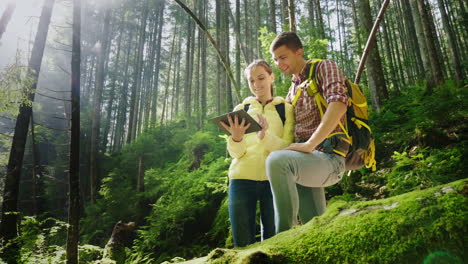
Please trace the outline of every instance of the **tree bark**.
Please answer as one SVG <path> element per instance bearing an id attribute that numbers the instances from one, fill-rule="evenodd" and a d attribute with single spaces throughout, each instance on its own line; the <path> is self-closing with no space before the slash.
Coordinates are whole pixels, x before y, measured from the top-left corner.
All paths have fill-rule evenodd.
<path id="1" fill-rule="evenodd" d="M 6 256 L 1 256 L 5 260 L 14 259 L 18 253 L 18 243 L 14 240 L 17 236 L 18 210 L 18 199 L 20 178 L 29 124 L 32 112 L 32 105 L 21 105 L 17 117 L 13 139 L 7 167 L 7 173 L 5 179 L 4 193 L 2 207 L 2 213 L 0 229 L 0 239 L 4 239 L 5 244 L 12 241 L 11 247 L 4 249 L 3 254 Z M 41 15 L 29 64 L 30 69 L 28 74 L 31 79 L 34 80 L 27 94 L 28 99 L 33 103 L 35 95 L 34 92 L 36 90 L 43 56 L 48 33 L 48 30 L 55 0 L 46 0 L 42 9 Z"/>
<path id="2" fill-rule="evenodd" d="M 99 150 L 99 143 L 101 115 L 101 111 L 102 95 L 105 77 L 106 74 L 104 68 L 106 55 L 107 55 L 108 38 L 110 29 L 110 22 L 111 10 L 107 8 L 104 14 L 104 21 L 100 48 L 98 56 L 98 63 L 96 71 L 96 76 L 95 89 L 93 99 L 93 109 L 92 126 L 91 135 L 90 158 L 90 201 L 94 204 L 99 184 L 97 169 L 97 161 Z"/>
<path id="3" fill-rule="evenodd" d="M 454 79 L 457 83 L 459 86 L 461 83 L 462 78 L 463 80 L 463 72 L 461 64 L 460 59 L 456 45 L 456 38 L 452 27 L 450 26 L 448 17 L 447 13 L 445 9 L 445 6 L 442 0 L 437 0 L 440 12 L 442 19 L 444 30 L 446 32 L 451 55 L 451 58 L 454 70 Z"/>
<path id="4" fill-rule="evenodd" d="M 151 121 L 153 128 L 156 124 L 157 120 L 157 111 L 159 91 L 159 74 L 161 66 L 160 60 L 161 56 L 161 52 L 162 34 L 164 23 L 164 15 L 165 1 L 162 1 L 159 11 L 158 34 L 157 40 L 156 55 L 156 66 L 154 75 L 153 86 L 153 93 L 151 113 Z"/>
<path id="5" fill-rule="evenodd" d="M 424 0 L 415 0 L 417 4 L 418 10 L 420 14 L 421 20 L 422 32 L 425 39 L 428 54 L 431 54 L 428 56 L 430 67 L 430 77 L 427 82 L 426 91 L 430 95 L 432 92 L 434 87 L 443 83 L 444 82 L 443 75 L 443 71 L 440 65 L 441 61 L 438 61 L 437 56 L 438 52 L 441 52 L 437 48 L 435 43 L 437 39 L 433 34 L 432 29 L 430 24 L 431 22 L 426 4 L 425 4 Z"/>
<path id="6" fill-rule="evenodd" d="M 136 138 L 139 103 L 139 97 L 141 85 L 142 72 L 143 58 L 143 54 L 146 35 L 146 31 L 147 19 L 149 10 L 149 0 L 145 0 L 143 3 L 142 10 L 143 14 L 141 20 L 139 35 L 138 50 L 136 64 L 134 75 L 134 82 L 132 86 L 132 94 L 130 100 L 129 129 L 128 127 L 127 143 L 131 142 Z"/>
<path id="7" fill-rule="evenodd" d="M 270 32 L 273 32 L 275 35 L 277 32 L 276 13 L 276 7 L 275 0 L 269 0 L 269 14 L 270 20 L 269 18 L 270 23 L 269 24 Z M 237 20 L 237 21 L 241 21 L 239 19 L 240 14 L 238 17 L 236 14 Z M 235 0 L 238 2 L 239 2 L 239 0 Z M 236 7 L 237 8 L 237 4 Z M 236 10 L 237 13 L 237 9 Z"/>
<path id="8" fill-rule="evenodd" d="M 369 52 L 369 57 L 366 61 L 366 66 L 372 105 L 376 111 L 380 111 L 380 108 L 383 100 L 388 98 L 388 93 L 385 81 L 379 52 L 377 44 L 375 37 L 368 45 L 372 45 Z M 370 5 L 368 0 L 359 1 L 358 10 L 360 14 L 363 31 L 366 36 L 370 36 L 373 25 L 371 13 Z"/>
<path id="9" fill-rule="evenodd" d="M 73 29 L 72 52 L 71 75 L 72 73 L 71 88 L 71 116 L 70 154 L 69 171 L 69 210 L 67 240 L 67 264 L 74 264 L 78 263 L 79 224 L 80 214 L 80 184 L 79 180 L 80 170 L 80 160 L 79 158 L 80 152 L 80 81 L 81 33 L 81 0 L 74 0 L 73 13 Z"/>
<path id="10" fill-rule="evenodd" d="M 291 31 L 295 32 L 296 30 L 295 11 L 295 5 L 294 0 L 288 0 L 288 7 L 289 23 L 289 27 L 290 31 Z"/>
<path id="11" fill-rule="evenodd" d="M 6 30 L 6 28 L 16 7 L 16 3 L 15 1 L 13 2 L 8 3 L 7 7 L 0 18 L 0 41 L 1 39 L 3 34 Z"/>

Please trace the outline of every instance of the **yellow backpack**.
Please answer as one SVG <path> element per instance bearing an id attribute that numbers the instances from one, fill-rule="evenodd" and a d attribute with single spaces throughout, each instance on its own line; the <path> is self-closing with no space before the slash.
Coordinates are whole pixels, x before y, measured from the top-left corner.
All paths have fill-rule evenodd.
<path id="1" fill-rule="evenodd" d="M 362 89 L 356 84 L 345 78 L 345 82 L 349 99 L 348 102 L 345 124 L 338 122 L 343 131 L 342 133 L 333 133 L 328 136 L 328 139 L 338 134 L 345 134 L 341 139 L 347 141 L 350 145 L 348 153 L 342 153 L 335 149 L 333 149 L 334 152 L 346 158 L 346 170 L 355 170 L 363 167 L 370 168 L 374 171 L 376 170 L 375 151 L 375 145 L 374 140 L 369 123 L 369 112 L 366 97 L 363 93 Z M 320 59 L 312 60 L 307 81 L 309 83 L 301 87 L 307 87 L 307 92 L 309 96 L 313 96 L 318 107 L 322 119 L 328 105 L 318 90 L 315 74 L 316 66 Z M 294 107 L 300 96 L 302 89 L 298 89 L 292 103 Z"/>

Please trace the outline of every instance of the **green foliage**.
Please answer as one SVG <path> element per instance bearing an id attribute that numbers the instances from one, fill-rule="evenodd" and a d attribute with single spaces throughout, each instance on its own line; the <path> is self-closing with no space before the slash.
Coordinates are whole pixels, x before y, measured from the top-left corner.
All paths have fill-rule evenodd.
<path id="1" fill-rule="evenodd" d="M 460 148 L 442 149 L 444 150 L 423 148 L 414 150 L 412 154 L 395 152 L 392 157 L 395 161 L 395 166 L 392 167 L 387 179 L 390 195 L 394 195 L 404 193 L 419 188 L 426 188 L 453 181 L 459 178 L 463 175 L 465 166 L 462 161 L 463 154 Z"/>
<path id="2" fill-rule="evenodd" d="M 146 177 L 163 184 L 164 193 L 154 204 L 150 214 L 147 218 L 148 224 L 139 231 L 139 237 L 135 243 L 133 258 L 137 259 L 136 255 L 150 254 L 159 261 L 168 260 L 173 256 L 190 257 L 208 252 L 214 246 L 222 246 L 217 239 L 217 233 L 208 233 L 212 228 L 213 220 L 217 214 L 221 201 L 226 194 L 227 163 L 224 158 L 217 158 L 208 164 L 204 164 L 197 170 L 187 172 L 187 161 L 182 160 L 163 169 L 148 171 Z"/>
<path id="3" fill-rule="evenodd" d="M 19 263 L 56 264 L 66 264 L 66 241 L 68 224 L 59 220 L 52 218 L 48 218 L 44 220 L 40 221 L 35 217 L 26 216 L 22 219 L 19 231 L 19 236 L 17 240 L 20 247 L 20 259 L 16 261 Z M 103 254 L 103 249 L 99 247 L 91 245 L 78 245 L 79 261 L 80 264 L 91 263 L 113 263 L 111 262 L 94 262 L 101 259 Z M 3 263 L 1 259 L 0 258 L 0 263 Z"/>
<path id="4" fill-rule="evenodd" d="M 18 115 L 20 105 L 27 105 L 31 106 L 32 104 L 27 95 L 27 93 L 33 92 L 31 86 L 34 81 L 28 74 L 28 68 L 19 64 L 19 55 L 16 63 L 5 67 L 4 71 L 0 73 L 0 114 L 14 116 Z"/>
<path id="5" fill-rule="evenodd" d="M 374 199 L 407 192 L 450 182 L 463 177 L 468 165 L 462 160 L 467 154 L 468 111 L 468 90 L 459 88 L 449 82 L 443 86 L 438 87 L 431 95 L 425 94 L 425 87 L 415 86 L 410 87 L 399 96 L 394 96 L 385 102 L 380 113 L 371 112 L 371 123 L 376 141 L 376 153 L 379 171 L 375 172 L 360 170 L 352 173 L 350 177 L 346 177 L 336 186 L 332 188 L 334 195 L 338 195 L 342 193 L 350 193 L 361 199 Z"/>

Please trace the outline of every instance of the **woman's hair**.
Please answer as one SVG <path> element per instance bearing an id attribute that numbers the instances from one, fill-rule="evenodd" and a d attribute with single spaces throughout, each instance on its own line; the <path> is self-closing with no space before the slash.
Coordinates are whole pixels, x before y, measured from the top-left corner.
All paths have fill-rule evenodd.
<path id="1" fill-rule="evenodd" d="M 271 66 L 265 61 L 261 59 L 256 59 L 245 68 L 244 72 L 245 76 L 249 83 L 249 77 L 251 70 L 259 66 L 263 67 L 268 74 L 271 75 L 273 72 Z M 272 82 L 271 89 L 271 93 L 273 97 L 274 94 L 273 84 Z"/>
<path id="2" fill-rule="evenodd" d="M 303 47 L 302 43 L 298 35 L 294 32 L 282 32 L 274 39 L 270 46 L 270 52 L 272 52 L 278 48 L 284 45 L 289 49 L 293 51 L 304 48 Z"/>

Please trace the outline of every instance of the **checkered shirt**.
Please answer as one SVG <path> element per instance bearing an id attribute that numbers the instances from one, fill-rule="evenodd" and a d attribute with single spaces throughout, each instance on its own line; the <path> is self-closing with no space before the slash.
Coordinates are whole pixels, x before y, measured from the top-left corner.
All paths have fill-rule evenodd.
<path id="1" fill-rule="evenodd" d="M 330 60 L 321 60 L 316 67 L 316 78 L 319 91 L 327 102 L 328 104 L 339 101 L 347 105 L 348 103 L 348 96 L 346 92 L 346 86 L 344 82 L 344 78 L 342 73 L 335 62 Z M 304 88 L 294 108 L 295 114 L 295 136 L 296 142 L 302 142 L 308 140 L 314 132 L 315 132 L 321 121 L 320 112 L 316 104 L 313 96 L 309 96 L 307 92 L 307 87 Z M 312 67 L 309 60 L 306 65 L 297 78 L 294 76 L 292 80 L 293 84 L 288 93 L 285 101 L 292 102 L 297 91 L 301 84 L 307 79 L 310 67 Z M 342 130 L 338 125 L 333 132 L 341 132 Z M 340 120 L 344 124 L 345 116 Z"/>

